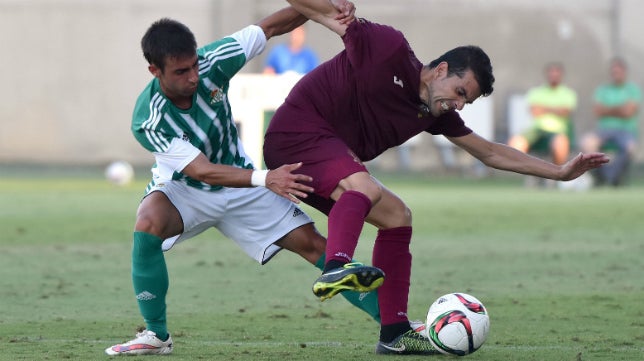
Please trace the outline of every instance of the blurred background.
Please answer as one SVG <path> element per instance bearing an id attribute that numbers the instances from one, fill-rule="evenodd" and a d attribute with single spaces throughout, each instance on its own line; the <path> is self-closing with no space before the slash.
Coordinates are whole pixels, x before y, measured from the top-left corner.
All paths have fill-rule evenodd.
<path id="1" fill-rule="evenodd" d="M 0 42 L 3 46 L 0 95 L 0 165 L 103 166 L 115 160 L 124 160 L 136 166 L 149 166 L 154 159 L 135 142 L 129 131 L 132 110 L 136 97 L 151 78 L 139 46 L 140 38 L 151 23 L 161 17 L 171 17 L 183 22 L 193 30 L 200 46 L 229 34 L 287 5 L 282 0 L 75 0 L 0 0 Z M 544 82 L 543 70 L 546 63 L 557 60 L 567 68 L 564 82 L 578 93 L 578 106 L 573 116 L 576 132 L 581 134 L 594 128 L 596 120 L 592 113 L 592 95 L 596 86 L 608 80 L 608 61 L 617 54 L 628 61 L 630 80 L 644 86 L 644 25 L 640 20 L 644 5 L 641 0 L 473 0 L 355 0 L 358 16 L 394 26 L 404 33 L 421 61 L 426 64 L 454 46 L 472 44 L 481 46 L 491 57 L 496 77 L 495 92 L 483 105 L 464 116 L 468 125 L 492 140 L 506 142 L 521 110 L 516 107 L 527 90 Z M 385 170 L 403 168 L 412 171 L 439 171 L 454 167 L 475 167 L 469 158 L 456 153 L 445 158 L 444 146 L 438 138 L 423 134 L 411 142 L 406 155 L 392 149 L 375 161 L 373 166 Z M 336 35 L 316 23 L 306 23 L 307 43 L 323 62 L 343 48 Z M 245 104 L 263 101 L 238 92 L 249 87 L 240 83 L 237 90 L 238 103 L 231 99 L 233 111 L 242 125 L 242 136 L 261 123 L 242 118 Z M 271 40 L 264 54 L 247 65 L 242 73 L 252 80 L 262 76 L 265 58 L 271 48 L 288 40 L 283 36 Z M 644 163 L 644 147 L 639 146 L 635 162 Z M 245 137 L 247 147 L 259 146 L 256 138 Z M 264 114 L 271 111 L 271 104 L 262 106 Z"/>

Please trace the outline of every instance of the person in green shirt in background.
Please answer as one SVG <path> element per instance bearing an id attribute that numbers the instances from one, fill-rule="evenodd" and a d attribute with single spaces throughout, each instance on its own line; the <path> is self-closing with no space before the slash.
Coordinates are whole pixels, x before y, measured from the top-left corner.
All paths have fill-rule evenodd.
<path id="1" fill-rule="evenodd" d="M 545 69 L 547 83 L 529 90 L 526 96 L 534 122 L 532 126 L 522 134 L 515 135 L 509 140 L 509 145 L 526 153 L 543 145 L 552 156 L 553 163 L 560 165 L 568 161 L 571 145 L 571 137 L 572 133 L 571 114 L 577 106 L 577 96 L 574 90 L 562 84 L 564 69 L 563 65 L 559 63 L 548 63 Z"/>
<path id="2" fill-rule="evenodd" d="M 610 82 L 598 86 L 594 94 L 594 106 L 593 110 L 598 120 L 596 131 L 584 137 L 581 145 L 584 151 L 603 149 L 613 151 L 615 155 L 610 164 L 594 173 L 595 179 L 598 185 L 606 184 L 614 186 L 622 185 L 624 181 L 636 148 L 639 131 L 639 106 L 642 99 L 641 88 L 633 82 L 627 80 L 627 72 L 628 68 L 626 62 L 620 58 L 613 58 L 610 63 L 609 69 L 610 75 Z"/>

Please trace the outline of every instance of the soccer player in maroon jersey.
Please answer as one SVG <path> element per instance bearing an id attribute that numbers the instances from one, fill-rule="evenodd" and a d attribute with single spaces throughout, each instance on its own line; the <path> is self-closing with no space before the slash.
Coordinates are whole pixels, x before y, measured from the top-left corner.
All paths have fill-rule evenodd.
<path id="1" fill-rule="evenodd" d="M 410 242 L 412 234 L 411 212 L 404 202 L 372 176 L 362 162 L 373 159 L 387 149 L 401 144 L 411 137 L 424 131 L 437 135 L 441 134 L 490 167 L 557 180 L 570 180 L 607 162 L 608 158 L 602 153 L 580 154 L 563 165 L 556 165 L 530 156 L 505 145 L 483 139 L 466 126 L 457 111 L 478 98 L 492 93 L 494 78 L 490 61 L 483 50 L 475 46 L 457 47 L 425 65 L 418 60 L 402 33 L 391 27 L 360 19 L 345 24 L 333 19 L 337 14 L 336 0 L 289 0 L 292 6 L 308 18 L 322 24 L 340 36 L 344 44 L 344 50 L 306 75 L 298 82 L 274 116 L 265 136 L 264 151 L 265 162 L 270 169 L 289 163 L 304 162 L 300 173 L 312 176 L 314 192 L 303 201 L 328 215 L 328 237 L 324 272 L 313 285 L 313 291 L 322 301 L 346 289 L 359 289 L 363 280 L 360 269 L 352 267 L 350 263 L 365 220 L 379 229 L 373 251 L 373 265 L 383 271 L 385 280 L 378 290 L 381 318 L 381 330 L 376 352 L 387 354 L 423 354 L 435 352 L 427 340 L 411 330 L 407 315 L 407 307 L 411 268 Z"/>

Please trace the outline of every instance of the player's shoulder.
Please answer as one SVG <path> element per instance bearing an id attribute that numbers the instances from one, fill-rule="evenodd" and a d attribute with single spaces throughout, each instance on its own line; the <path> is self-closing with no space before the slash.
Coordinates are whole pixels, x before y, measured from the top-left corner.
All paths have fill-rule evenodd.
<path id="1" fill-rule="evenodd" d="M 155 115 L 159 116 L 164 113 L 171 102 L 163 95 L 158 84 L 158 80 L 156 78 L 151 81 L 139 95 L 135 104 L 132 121 L 133 126 L 142 124 Z"/>
<path id="2" fill-rule="evenodd" d="M 404 38 L 404 34 L 399 30 L 390 25 L 383 24 L 371 21 L 367 19 L 363 18 L 358 18 L 347 27 L 347 32 L 354 32 L 367 34 L 372 36 L 381 37 L 385 36 L 390 37 Z"/>
<path id="3" fill-rule="evenodd" d="M 641 87 L 636 83 L 631 81 L 627 81 L 629 82 L 626 82 L 627 89 L 631 92 L 636 94 L 641 95 L 642 89 L 641 91 Z"/>

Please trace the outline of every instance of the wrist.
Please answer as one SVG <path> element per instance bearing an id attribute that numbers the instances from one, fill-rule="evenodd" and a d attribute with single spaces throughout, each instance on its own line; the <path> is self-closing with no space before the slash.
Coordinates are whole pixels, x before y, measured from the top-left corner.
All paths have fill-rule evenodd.
<path id="1" fill-rule="evenodd" d="M 266 178 L 269 171 L 270 170 L 253 170 L 251 176 L 251 185 L 256 187 L 259 186 L 265 186 L 266 184 Z"/>

